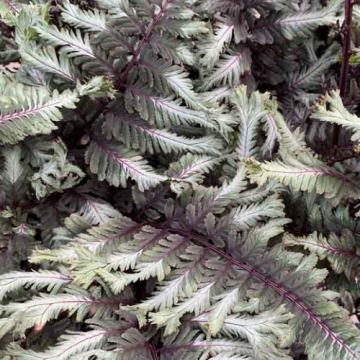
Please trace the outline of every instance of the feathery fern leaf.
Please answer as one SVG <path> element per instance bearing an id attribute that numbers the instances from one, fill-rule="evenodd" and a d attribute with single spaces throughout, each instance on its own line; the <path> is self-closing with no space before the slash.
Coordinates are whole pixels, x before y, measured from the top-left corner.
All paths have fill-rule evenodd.
<path id="1" fill-rule="evenodd" d="M 342 126 L 354 132 L 354 133 L 351 139 L 354 141 L 360 140 L 360 119 L 356 115 L 352 114 L 347 110 L 343 104 L 338 91 L 331 91 L 330 93 L 326 94 L 323 103 L 319 103 L 316 109 L 312 115 L 312 118 L 317 120 L 324 121 L 337 124 Z M 328 104 L 329 108 L 326 107 Z"/>
<path id="2" fill-rule="evenodd" d="M 310 192 L 314 190 L 328 199 L 336 206 L 345 197 L 351 197 L 358 198 L 359 190 L 359 186 L 355 178 L 350 175 L 344 174 L 334 168 L 331 168 L 319 160 L 305 153 L 296 158 L 290 155 L 283 155 L 284 162 L 278 161 L 260 163 L 250 159 L 248 165 L 248 169 L 250 180 L 260 185 L 271 179 L 281 182 L 285 185 L 289 185 L 298 190 Z"/>
<path id="3" fill-rule="evenodd" d="M 64 108 L 73 109 L 78 99 L 78 94 L 70 90 L 66 90 L 60 93 L 56 90 L 51 94 L 43 88 L 38 89 L 25 86 L 16 82 L 7 83 L 6 76 L 0 76 L 0 96 L 7 96 L 7 104 L 1 107 L 0 122 L 0 141 L 7 143 L 15 143 L 23 139 L 27 136 L 42 134 L 47 134 L 56 129 L 54 122 L 62 120 L 62 115 L 59 109 Z"/>
<path id="4" fill-rule="evenodd" d="M 344 272 L 350 278 L 354 273 L 357 273 L 360 259 L 357 248 L 355 239 L 354 238 L 350 231 L 344 230 L 342 236 L 338 237 L 332 232 L 327 240 L 322 234 L 314 233 L 307 237 L 296 237 L 290 234 L 286 234 L 284 238 L 284 244 L 290 246 L 301 245 L 318 255 L 320 259 L 327 258 L 336 273 L 340 273 Z"/>
<path id="5" fill-rule="evenodd" d="M 98 179 L 102 181 L 106 179 L 109 183 L 115 186 L 126 186 L 129 177 L 137 181 L 138 186 L 141 190 L 148 189 L 167 179 L 166 177 L 161 175 L 156 174 L 146 160 L 145 160 L 135 152 L 122 147 L 115 143 L 110 143 L 103 140 L 99 136 L 95 135 L 86 153 L 86 160 L 89 165 L 92 172 L 98 175 Z"/>
<path id="6" fill-rule="evenodd" d="M 61 16 L 66 22 L 78 28 L 84 29 L 88 31 L 93 32 L 106 31 L 106 18 L 105 13 L 95 9 L 92 11 L 85 11 L 81 10 L 78 6 L 72 4 L 68 1 L 65 1 L 63 5 Z"/>
<path id="7" fill-rule="evenodd" d="M 123 114 L 117 112 L 117 116 L 111 115 L 107 116 L 106 122 L 103 125 L 103 134 L 109 139 L 114 138 L 125 143 L 126 147 L 141 151 L 143 153 L 148 152 L 151 154 L 162 152 L 166 153 L 175 152 L 181 152 L 188 151 L 192 153 L 201 153 L 218 154 L 222 146 L 222 141 L 214 137 L 210 136 L 199 138 L 187 138 L 183 137 L 164 129 L 158 129 L 151 127 L 144 121 L 140 119 L 135 115 Z"/>

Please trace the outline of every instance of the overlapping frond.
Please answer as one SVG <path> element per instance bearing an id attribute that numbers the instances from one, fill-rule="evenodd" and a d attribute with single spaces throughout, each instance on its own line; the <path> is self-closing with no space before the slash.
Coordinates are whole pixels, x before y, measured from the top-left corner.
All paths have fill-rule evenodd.
<path id="1" fill-rule="evenodd" d="M 71 65 L 68 58 L 61 54 L 59 59 L 53 47 L 45 47 L 41 49 L 33 49 L 28 45 L 24 45 L 21 49 L 21 54 L 23 59 L 33 66 L 39 70 L 49 73 L 55 74 L 71 82 L 76 83 L 76 79 L 72 72 Z"/>
<path id="2" fill-rule="evenodd" d="M 339 77 L 340 43 L 346 44 L 337 24 L 342 20 L 341 1 L 251 0 L 111 0 L 55 2 L 0 0 L 0 280 L 0 359 L 117 360 L 206 360 L 289 360 L 296 357 L 317 360 L 352 360 L 360 358 L 360 339 L 357 321 L 359 254 L 357 241 L 360 233 L 358 203 L 360 191 L 356 153 L 345 130 L 335 153 L 327 144 L 334 123 L 354 132 L 353 141 L 360 140 L 358 125 L 357 55 L 351 56 L 351 86 L 346 87 L 345 95 L 333 90 Z M 355 8 L 354 27 L 343 27 L 345 33 L 350 31 L 356 45 L 358 12 Z M 339 154 L 349 149 L 350 158 Z"/>
<path id="3" fill-rule="evenodd" d="M 127 110 L 131 113 L 138 111 L 143 119 L 147 121 L 151 124 L 156 124 L 159 128 L 183 125 L 200 125 L 207 128 L 216 129 L 216 125 L 206 113 L 198 110 L 193 110 L 181 105 L 182 101 L 171 96 L 165 98 L 152 95 L 146 88 L 137 86 L 127 86 L 125 98 Z"/>
<path id="4" fill-rule="evenodd" d="M 64 294 L 52 295 L 42 294 L 41 296 L 35 297 L 24 303 L 14 303 L 0 307 L 0 312 L 7 315 L 15 321 L 14 331 L 22 332 L 31 327 L 36 326 L 43 327 L 49 320 L 57 319 L 62 312 L 69 311 L 70 314 L 77 314 L 76 317 L 77 321 L 82 321 L 90 310 L 95 308 L 98 316 L 104 315 L 104 312 L 109 311 L 109 304 L 116 308 L 117 303 L 115 302 L 98 301 L 88 296 Z"/>
<path id="5" fill-rule="evenodd" d="M 81 57 L 96 58 L 90 44 L 90 39 L 88 34 L 83 35 L 79 30 L 74 31 L 65 29 L 61 31 L 55 26 L 40 26 L 36 28 L 36 29 L 41 37 L 45 39 L 48 44 L 55 46 L 61 46 L 61 51 L 71 57 Z"/>

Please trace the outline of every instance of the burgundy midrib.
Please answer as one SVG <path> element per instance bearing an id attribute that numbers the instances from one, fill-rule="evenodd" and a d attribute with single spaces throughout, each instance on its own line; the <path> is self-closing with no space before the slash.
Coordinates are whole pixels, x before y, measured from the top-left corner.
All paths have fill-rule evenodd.
<path id="1" fill-rule="evenodd" d="M 134 232 L 138 230 L 142 227 L 142 224 L 136 224 L 127 230 L 120 233 L 116 233 L 112 235 L 102 239 L 98 241 L 101 245 L 103 245 L 112 241 L 119 237 L 123 237 L 129 235 Z M 91 241 L 89 244 L 85 244 L 85 246 L 91 244 Z M 93 242 L 93 243 L 97 243 L 98 242 Z"/>
<path id="2" fill-rule="evenodd" d="M 192 172 L 193 174 L 200 173 L 196 170 L 193 170 L 205 163 L 213 161 L 216 158 L 209 158 L 211 159 L 207 159 L 198 163 L 196 163 L 192 166 L 190 166 L 182 170 L 182 171 L 179 176 L 175 179 L 181 179 L 188 175 L 187 174 Z"/>
<path id="3" fill-rule="evenodd" d="M 173 282 L 169 288 L 171 289 L 177 286 L 179 282 L 180 282 L 193 270 L 200 264 L 202 263 L 202 262 L 205 258 L 207 254 L 208 253 L 204 251 L 202 255 L 196 260 L 195 260 L 189 268 L 187 268 L 187 270 Z M 150 301 L 152 300 L 154 299 L 150 299 Z M 162 294 L 158 295 L 161 296 L 161 295 Z M 168 291 L 167 289 L 166 291 Z"/>
<path id="4" fill-rule="evenodd" d="M 115 161 L 120 164 L 125 168 L 129 168 L 130 169 L 136 173 L 142 176 L 145 176 L 150 177 L 150 174 L 148 173 L 146 174 L 140 171 L 129 164 L 126 160 L 126 159 L 118 157 L 112 150 L 108 149 L 102 141 L 97 138 L 94 138 L 94 140 L 99 147 L 106 153 Z"/>
<path id="5" fill-rule="evenodd" d="M 4 0 L 5 4 L 16 14 L 20 13 L 19 12 L 17 8 L 12 4 L 10 0 Z"/>
<path id="6" fill-rule="evenodd" d="M 234 25 L 229 25 L 231 26 L 227 26 L 227 28 L 219 39 L 218 42 L 219 43 L 221 43 L 222 39 L 225 37 L 229 30 L 232 30 L 234 27 Z"/>
<path id="7" fill-rule="evenodd" d="M 136 63 L 141 52 L 144 46 L 147 42 L 152 33 L 153 30 L 160 20 L 162 16 L 166 10 L 171 1 L 172 0 L 166 0 L 165 4 L 163 6 L 156 17 L 153 20 L 148 29 L 142 40 L 139 44 L 133 56 L 129 65 L 120 79 L 120 83 L 124 83 L 126 81 L 129 74 L 132 69 Z"/>
<path id="8" fill-rule="evenodd" d="M 84 342 L 97 337 L 115 333 L 119 333 L 121 334 L 125 332 L 127 330 L 133 327 L 131 326 L 120 329 L 107 329 L 101 332 L 99 332 L 90 337 L 87 337 L 84 339 L 71 346 L 67 349 L 66 350 L 67 352 L 76 346 Z M 53 356 L 47 358 L 49 359 L 56 358 L 59 356 L 57 355 Z"/>
<path id="9" fill-rule="evenodd" d="M 79 304 L 87 304 L 106 305 L 117 305 L 121 304 L 121 302 L 109 301 L 100 301 L 88 299 L 86 300 L 68 300 L 66 301 L 62 300 L 57 302 L 45 303 L 37 304 L 27 307 L 27 310 L 32 308 L 35 307 L 46 306 L 48 307 L 59 304 L 68 304 L 72 303 Z"/>
<path id="10" fill-rule="evenodd" d="M 126 85 L 125 87 L 129 89 L 137 95 L 140 95 L 151 100 L 155 105 L 158 103 L 162 105 L 163 107 L 168 108 L 175 112 L 176 113 L 181 113 L 187 116 L 200 118 L 203 122 L 204 118 L 203 120 L 200 115 L 197 113 L 194 114 L 192 110 L 189 110 L 186 108 L 179 106 L 176 108 L 165 102 L 159 98 L 154 96 L 149 95 L 142 91 L 138 88 L 134 86 L 130 85 Z"/>
<path id="11" fill-rule="evenodd" d="M 334 174 L 329 171 L 325 170 L 317 169 L 305 169 L 307 170 L 303 170 L 285 171 L 287 170 L 282 171 L 272 170 L 268 170 L 272 173 L 276 173 L 295 174 L 293 175 L 300 174 L 310 174 L 327 175 L 327 176 L 341 180 L 347 183 L 350 183 L 354 185 L 357 185 L 355 181 L 347 176 Z"/>
<path id="12" fill-rule="evenodd" d="M 56 102 L 51 103 L 41 106 L 37 106 L 31 109 L 23 110 L 20 112 L 18 112 L 6 115 L 2 117 L 0 117 L 0 124 L 6 122 L 6 121 L 10 121 L 31 115 L 32 115 L 45 109 L 53 107 L 57 107 L 62 102 L 58 101 Z"/>
<path id="13" fill-rule="evenodd" d="M 358 255 L 354 252 L 344 250 L 327 246 L 321 244 L 310 242 L 303 240 L 297 240 L 297 242 L 303 245 L 307 246 L 311 245 L 312 246 L 321 248 L 330 252 L 332 252 L 340 255 L 345 257 L 349 256 L 351 257 L 355 257 L 360 259 L 360 255 Z"/>
<path id="14" fill-rule="evenodd" d="M 141 252 L 145 249 L 150 245 L 156 241 L 161 239 L 165 237 L 165 235 L 169 232 L 165 229 L 161 229 L 163 230 L 158 233 L 157 233 L 149 240 L 142 244 L 140 248 L 136 250 L 137 253 Z M 114 263 L 116 263 L 119 261 L 117 260 L 106 264 L 105 267 L 109 267 L 110 266 Z"/>
<path id="15" fill-rule="evenodd" d="M 54 70 L 54 71 L 70 81 L 76 83 L 76 78 L 72 77 L 72 76 L 67 74 L 67 73 L 62 71 L 62 70 L 50 65 L 49 64 L 42 61 L 40 59 L 33 56 L 32 57 L 36 59 L 35 60 L 48 67 L 49 67 Z M 27 54 L 28 56 L 32 56 L 28 53 Z"/>
<path id="16" fill-rule="evenodd" d="M 235 57 L 230 63 L 230 64 L 227 65 L 225 69 L 224 69 L 219 73 L 218 74 L 214 73 L 213 75 L 217 75 L 217 77 L 225 73 L 231 68 L 239 61 L 241 57 L 243 57 L 245 49 L 236 56 Z M 210 82 L 214 80 L 215 79 L 210 79 L 202 86 L 206 88 Z"/>
<path id="17" fill-rule="evenodd" d="M 73 278 L 68 277 L 64 277 L 50 276 L 42 275 L 40 276 L 36 276 L 36 279 L 42 278 L 45 279 L 54 279 L 66 281 L 71 282 L 73 281 Z M 13 281 L 19 279 L 16 277 L 12 277 L 14 278 L 8 278 L 4 280 L 9 280 L 7 281 L 9 282 L 4 284 L 7 285 Z M 32 273 L 31 275 L 28 279 L 30 280 L 34 278 Z"/>
<path id="18" fill-rule="evenodd" d="M 321 21 L 322 18 L 323 20 L 323 16 L 315 18 L 309 18 L 301 19 L 297 18 L 289 20 L 283 20 L 279 19 L 273 22 L 266 24 L 262 24 L 256 25 L 250 28 L 250 30 L 254 30 L 258 29 L 276 27 L 274 26 L 279 26 L 293 24 L 305 22 L 309 22 L 309 21 L 313 22 L 317 22 Z"/>
<path id="19" fill-rule="evenodd" d="M 172 228 L 167 231 L 191 238 L 205 246 L 227 260 L 234 265 L 244 270 L 250 274 L 255 278 L 261 281 L 275 290 L 282 295 L 292 303 L 294 303 L 308 318 L 312 320 L 315 325 L 319 326 L 322 330 L 326 332 L 327 336 L 337 343 L 339 347 L 344 349 L 351 355 L 353 359 L 358 359 L 352 349 L 343 341 L 325 324 L 321 320 L 318 316 L 314 315 L 310 309 L 298 298 L 294 295 L 290 293 L 290 291 L 272 281 L 259 273 L 251 267 L 235 259 L 228 254 L 222 251 L 215 246 L 211 244 L 205 239 L 201 237 L 179 229 L 174 229 Z"/>
<path id="20" fill-rule="evenodd" d="M 175 139 L 172 138 L 164 135 L 160 133 L 156 130 L 148 128 L 126 120 L 120 120 L 123 122 L 131 125 L 137 128 L 145 133 L 148 133 L 150 137 L 151 136 L 159 138 L 168 140 L 171 142 L 179 144 L 188 147 L 190 146 L 193 147 L 204 144 L 208 143 L 208 141 L 212 138 L 208 138 L 204 137 L 205 138 L 202 138 L 207 140 L 203 140 L 196 143 L 186 143 L 179 141 L 179 139 L 183 139 L 185 141 L 191 141 L 195 140 L 193 139 L 178 137 Z M 201 139 L 196 139 L 199 140 Z"/>
<path id="21" fill-rule="evenodd" d="M 288 89 L 292 89 L 294 88 L 299 84 L 305 80 L 305 79 L 313 74 L 320 68 L 322 64 L 320 62 L 318 65 L 314 67 L 308 72 L 299 77 L 296 81 L 293 82 L 288 85 Z"/>

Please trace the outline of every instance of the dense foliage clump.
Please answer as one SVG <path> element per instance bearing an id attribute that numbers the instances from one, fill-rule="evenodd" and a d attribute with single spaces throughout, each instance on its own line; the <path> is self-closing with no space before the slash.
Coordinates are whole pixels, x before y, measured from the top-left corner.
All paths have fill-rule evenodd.
<path id="1" fill-rule="evenodd" d="M 335 360 L 360 359 L 360 333 L 358 328 L 360 239 L 359 117 L 360 5 L 347 0 L 166 0 L 26 1 L 0 0 L 0 360 L 103 360 L 250 360 L 285 359 Z"/>

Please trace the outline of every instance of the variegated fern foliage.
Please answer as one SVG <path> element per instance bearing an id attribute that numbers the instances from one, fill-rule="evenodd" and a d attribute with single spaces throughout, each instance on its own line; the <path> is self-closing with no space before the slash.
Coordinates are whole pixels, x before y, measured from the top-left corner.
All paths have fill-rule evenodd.
<path id="1" fill-rule="evenodd" d="M 351 86 L 344 100 L 336 89 L 341 58 L 343 8 L 341 0 L 162 0 L 20 1 L 0 0 L 0 154 L 0 360 L 58 359 L 189 360 L 360 359 L 360 332 L 355 323 L 360 294 L 358 284 L 360 226 L 357 207 L 360 199 L 359 165 L 355 158 L 329 158 L 326 151 L 334 124 L 342 127 L 343 141 L 356 155 L 360 138 L 360 119 L 357 115 L 357 65 L 355 48 L 349 80 Z"/>

